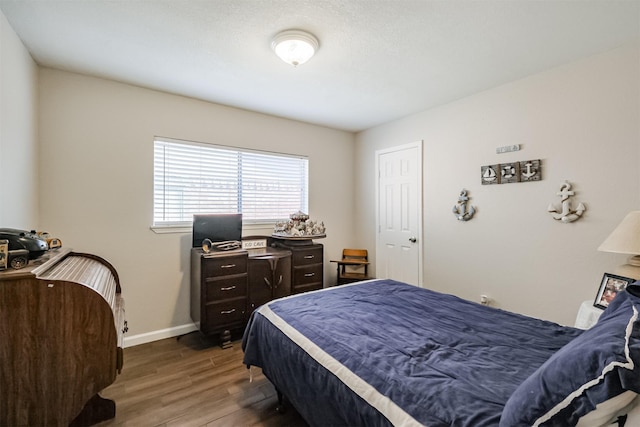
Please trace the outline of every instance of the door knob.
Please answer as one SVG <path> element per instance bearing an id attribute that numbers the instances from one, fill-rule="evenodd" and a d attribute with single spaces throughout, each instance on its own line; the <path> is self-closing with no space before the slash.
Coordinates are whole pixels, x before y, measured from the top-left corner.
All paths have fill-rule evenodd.
<path id="1" fill-rule="evenodd" d="M 416 237 L 412 237 L 408 239 L 410 240 L 409 241 L 412 243 L 416 243 L 417 241 Z"/>

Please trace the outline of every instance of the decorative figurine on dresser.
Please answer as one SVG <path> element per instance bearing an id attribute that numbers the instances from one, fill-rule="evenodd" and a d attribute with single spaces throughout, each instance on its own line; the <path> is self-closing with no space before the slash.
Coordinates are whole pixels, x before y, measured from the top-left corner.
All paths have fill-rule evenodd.
<path id="1" fill-rule="evenodd" d="M 59 248 L 48 251 L 19 270 L 9 269 L 0 272 L 0 378 L 0 426 L 45 426 L 90 425 L 115 417 L 115 402 L 102 398 L 98 393 L 114 382 L 123 365 L 123 335 L 127 330 L 118 274 L 112 265 L 100 257 Z"/>

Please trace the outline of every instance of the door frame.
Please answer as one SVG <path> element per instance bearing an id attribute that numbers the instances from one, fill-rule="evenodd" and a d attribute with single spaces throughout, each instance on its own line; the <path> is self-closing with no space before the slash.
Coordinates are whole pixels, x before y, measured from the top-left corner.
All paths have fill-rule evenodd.
<path id="1" fill-rule="evenodd" d="M 418 172 L 416 185 L 418 194 L 418 199 L 417 204 L 418 208 L 418 212 L 416 212 L 418 225 L 417 235 L 418 239 L 418 286 L 423 288 L 423 209 L 423 146 L 423 140 L 419 140 L 414 142 L 378 150 L 375 151 L 375 171 L 376 175 L 375 194 L 375 211 L 376 249 L 376 271 L 378 271 L 378 259 L 380 240 L 380 232 L 381 228 L 380 221 L 380 178 L 381 174 L 380 167 L 380 157 L 385 154 L 398 151 L 417 148 L 419 161 L 417 165 Z"/>

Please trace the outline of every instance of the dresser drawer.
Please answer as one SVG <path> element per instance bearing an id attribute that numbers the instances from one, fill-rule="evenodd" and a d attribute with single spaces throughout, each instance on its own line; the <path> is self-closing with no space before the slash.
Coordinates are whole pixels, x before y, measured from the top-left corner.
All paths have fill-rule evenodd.
<path id="1" fill-rule="evenodd" d="M 323 264 L 314 264 L 316 265 L 311 265 L 299 267 L 295 267 L 293 270 L 293 283 L 295 287 L 316 282 L 322 283 L 323 279 Z"/>
<path id="2" fill-rule="evenodd" d="M 210 277 L 205 278 L 204 291 L 203 299 L 206 303 L 218 300 L 222 300 L 240 297 L 245 297 L 247 294 L 247 274 L 243 274 L 221 279 L 217 279 Z"/>
<path id="3" fill-rule="evenodd" d="M 321 246 L 319 247 L 311 247 L 308 249 L 300 249 L 293 251 L 293 266 L 300 266 L 319 263 L 323 263 L 323 247 Z"/>
<path id="4" fill-rule="evenodd" d="M 292 294 L 296 294 L 311 291 L 322 289 L 323 285 L 322 282 L 312 282 L 314 283 L 310 283 L 301 285 L 296 285 L 292 290 Z"/>
<path id="5" fill-rule="evenodd" d="M 202 263 L 203 261 L 202 272 L 204 278 L 218 276 L 223 276 L 246 273 L 247 271 L 247 264 L 248 256 L 245 252 L 245 254 L 233 256 L 222 256 L 207 258 L 203 258 Z"/>
<path id="6" fill-rule="evenodd" d="M 246 306 L 246 298 L 242 298 L 232 299 L 206 304 L 207 324 L 213 326 L 218 329 L 226 325 L 244 321 Z"/>

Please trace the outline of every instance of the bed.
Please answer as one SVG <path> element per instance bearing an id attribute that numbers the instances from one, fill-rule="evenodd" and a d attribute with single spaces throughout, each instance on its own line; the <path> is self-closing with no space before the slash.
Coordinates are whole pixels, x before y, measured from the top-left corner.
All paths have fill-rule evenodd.
<path id="1" fill-rule="evenodd" d="M 505 311 L 391 280 L 373 280 L 279 299 L 262 306 L 252 314 L 242 341 L 245 365 L 261 367 L 263 373 L 312 426 L 448 426 L 473 427 L 496 426 L 601 426 L 617 423 L 628 427 L 640 425 L 635 414 L 640 390 L 640 324 L 637 320 L 640 303 L 640 285 L 631 285 L 612 302 L 595 326 L 585 331 Z"/>

